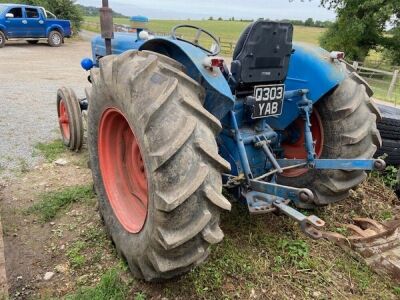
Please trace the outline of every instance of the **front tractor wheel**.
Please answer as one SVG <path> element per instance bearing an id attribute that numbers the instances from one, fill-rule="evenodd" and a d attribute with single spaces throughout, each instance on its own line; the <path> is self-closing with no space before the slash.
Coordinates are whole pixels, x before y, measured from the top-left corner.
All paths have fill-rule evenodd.
<path id="1" fill-rule="evenodd" d="M 65 146 L 69 148 L 69 150 L 74 151 L 78 151 L 82 148 L 84 136 L 83 129 L 83 124 L 81 110 L 79 101 L 76 95 L 72 89 L 63 87 L 57 91 L 57 107 L 58 119 L 63 142 Z"/>
<path id="2" fill-rule="evenodd" d="M 219 226 L 219 216 L 222 209 L 230 209 L 231 205 L 222 195 L 222 183 L 220 173 L 229 170 L 229 164 L 219 156 L 215 137 L 221 129 L 221 123 L 203 108 L 203 88 L 183 72 L 182 66 L 175 61 L 163 56 L 149 52 L 128 51 L 118 56 L 111 55 L 100 59 L 100 68 L 91 70 L 92 88 L 88 94 L 90 103 L 88 115 L 88 145 L 95 188 L 99 201 L 99 208 L 106 227 L 120 255 L 126 259 L 133 274 L 148 281 L 156 281 L 173 277 L 185 272 L 207 259 L 209 245 L 222 241 L 223 234 Z"/>
<path id="3" fill-rule="evenodd" d="M 356 82 L 352 78 L 347 78 L 331 93 L 319 101 L 314 107 L 314 111 L 311 118 L 312 130 L 316 153 L 319 158 L 334 159 L 338 158 L 347 159 L 371 159 L 381 143 L 381 138 L 375 122 L 380 116 L 379 111 L 367 94 L 365 86 Z M 366 173 L 362 171 L 322 170 L 294 169 L 285 172 L 278 177 L 278 183 L 298 187 L 308 187 L 314 192 L 315 197 L 312 202 L 300 202 L 298 206 L 304 208 L 311 208 L 326 205 L 346 198 L 350 189 L 361 183 L 366 177 Z M 292 129 L 297 127 L 299 138 L 295 141 L 286 143 L 282 145 L 287 158 L 303 159 L 307 157 L 304 147 L 304 121 L 299 119 L 292 124 Z"/>

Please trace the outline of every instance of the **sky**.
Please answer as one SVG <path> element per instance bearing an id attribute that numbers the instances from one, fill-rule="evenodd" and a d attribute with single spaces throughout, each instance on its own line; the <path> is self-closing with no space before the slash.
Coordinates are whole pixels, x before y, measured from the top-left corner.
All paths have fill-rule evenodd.
<path id="1" fill-rule="evenodd" d="M 247 19 L 267 18 L 272 20 L 281 19 L 297 19 L 304 20 L 310 17 L 317 20 L 335 20 L 335 13 L 320 6 L 320 0 L 304 0 L 304 3 L 299 0 L 268 0 L 167 0 L 109 0 L 109 5 L 114 11 L 122 13 L 129 16 L 136 15 L 144 15 L 154 19 L 198 19 L 207 18 L 211 16 L 216 17 L 230 18 L 231 17 Z M 101 6 L 101 0 L 76 0 L 80 4 L 97 7 Z"/>

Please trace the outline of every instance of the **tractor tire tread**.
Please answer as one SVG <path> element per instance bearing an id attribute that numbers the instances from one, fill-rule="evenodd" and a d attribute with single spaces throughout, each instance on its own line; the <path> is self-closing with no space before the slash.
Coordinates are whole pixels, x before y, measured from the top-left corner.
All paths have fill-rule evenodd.
<path id="1" fill-rule="evenodd" d="M 215 136 L 216 122 L 202 106 L 204 93 L 202 87 L 185 73 L 182 65 L 164 56 L 148 51 L 128 51 L 118 56 L 105 57 L 100 60 L 100 71 L 92 69 L 91 74 L 93 83 L 92 90 L 87 93 L 90 95 L 88 141 L 94 182 L 99 200 L 99 207 L 108 231 L 112 237 L 118 251 L 127 261 L 130 269 L 136 277 L 158 282 L 184 273 L 205 260 L 209 253 L 208 246 L 221 241 L 223 234 L 219 226 L 220 210 L 230 208 L 230 203 L 222 195 L 222 182 L 219 170 L 229 165 L 219 156 Z M 148 174 L 149 186 L 149 208 L 147 220 L 141 232 L 134 234 L 127 233 L 118 221 L 112 210 L 105 193 L 98 164 L 97 139 L 97 126 L 102 110 L 110 103 L 119 105 L 130 117 L 135 129 L 135 134 L 145 147 L 143 153 Z M 185 103 L 194 103 L 194 110 Z M 198 146 L 204 144 L 208 147 Z"/>

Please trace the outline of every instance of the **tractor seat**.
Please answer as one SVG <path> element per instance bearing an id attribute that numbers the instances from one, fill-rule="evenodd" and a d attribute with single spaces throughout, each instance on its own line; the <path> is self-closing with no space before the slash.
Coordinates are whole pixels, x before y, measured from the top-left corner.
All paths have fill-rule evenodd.
<path id="1" fill-rule="evenodd" d="M 282 23 L 258 20 L 247 27 L 240 36 L 234 51 L 231 67 L 233 87 L 236 90 L 251 89 L 255 84 L 278 83 L 284 81 L 286 77 L 292 48 L 293 26 L 288 23 Z"/>

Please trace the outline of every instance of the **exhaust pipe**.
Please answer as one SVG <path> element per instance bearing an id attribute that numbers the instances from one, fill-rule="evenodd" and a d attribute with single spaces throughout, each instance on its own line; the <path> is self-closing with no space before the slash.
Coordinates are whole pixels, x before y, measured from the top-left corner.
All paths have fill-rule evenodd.
<path id="1" fill-rule="evenodd" d="M 114 37 L 113 19 L 112 10 L 109 6 L 108 4 L 108 0 L 102 0 L 102 8 L 100 8 L 100 19 L 101 31 L 101 35 L 105 40 L 106 55 L 111 55 L 112 53 L 112 46 L 111 41 Z"/>

